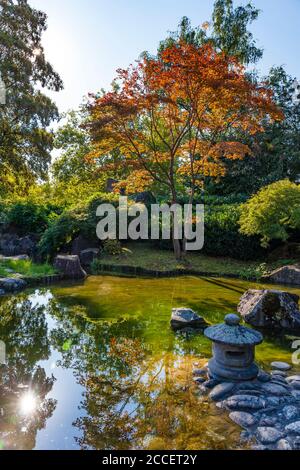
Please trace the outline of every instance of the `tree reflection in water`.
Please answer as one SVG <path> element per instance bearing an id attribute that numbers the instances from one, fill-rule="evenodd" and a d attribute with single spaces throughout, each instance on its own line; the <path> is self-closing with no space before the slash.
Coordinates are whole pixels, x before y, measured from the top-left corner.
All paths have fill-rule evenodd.
<path id="1" fill-rule="evenodd" d="M 195 387 L 191 379 L 191 364 L 195 357 L 187 354 L 180 356 L 174 352 L 178 347 L 175 335 L 165 350 L 152 352 L 149 348 L 149 343 L 143 340 L 143 327 L 139 320 L 131 319 L 110 323 L 103 321 L 93 321 L 88 319 L 88 313 L 83 306 L 75 305 L 66 307 L 52 299 L 49 307 L 52 315 L 59 319 L 59 327 L 53 330 L 51 336 L 53 346 L 62 353 L 62 367 L 73 367 L 77 380 L 85 389 L 81 406 L 85 412 L 84 416 L 77 419 L 74 425 L 81 430 L 81 436 L 77 441 L 82 449 L 208 449 L 235 448 L 239 433 L 237 427 L 224 418 L 224 414 L 208 403 L 205 399 L 201 401 L 195 392 Z"/>
<path id="2" fill-rule="evenodd" d="M 240 430 L 234 425 L 229 423 L 223 413 L 195 394 L 196 389 L 191 378 L 192 363 L 195 359 L 194 349 L 185 338 L 159 331 L 154 336 L 158 339 L 156 345 L 147 337 L 148 319 L 134 316 L 109 322 L 90 318 L 88 306 L 67 303 L 64 299 L 43 297 L 47 301 L 45 306 L 37 306 L 32 297 L 24 295 L 2 301 L 0 308 L 0 337 L 7 345 L 7 366 L 1 369 L 0 400 L 0 446 L 9 449 L 34 449 L 38 430 L 46 427 L 47 421 L 53 414 L 56 406 L 55 400 L 46 397 L 53 387 L 54 377 L 48 377 L 39 363 L 48 359 L 52 350 L 59 352 L 60 362 L 55 366 L 72 370 L 77 383 L 83 386 L 84 390 L 78 416 L 73 425 L 80 433 L 77 443 L 81 449 L 193 449 L 235 448 Z M 46 320 L 46 314 L 55 321 L 49 331 Z"/>
<path id="3" fill-rule="evenodd" d="M 54 377 L 48 378 L 44 369 L 37 365 L 39 361 L 47 359 L 50 354 L 50 344 L 47 333 L 47 325 L 43 307 L 33 306 L 26 295 L 2 301 L 0 307 L 0 338 L 6 345 L 6 365 L 0 367 L 0 447 L 6 449 L 34 449 L 37 431 L 45 427 L 47 419 L 53 414 L 56 404 L 55 400 L 45 398 L 54 384 Z"/>

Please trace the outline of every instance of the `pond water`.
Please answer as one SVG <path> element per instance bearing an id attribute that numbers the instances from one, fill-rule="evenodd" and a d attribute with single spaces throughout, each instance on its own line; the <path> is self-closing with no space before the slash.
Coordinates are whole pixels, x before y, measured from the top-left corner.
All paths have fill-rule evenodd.
<path id="1" fill-rule="evenodd" d="M 181 334 L 172 332 L 169 325 L 172 307 L 188 306 L 205 317 L 211 324 L 223 321 L 225 313 L 235 311 L 239 299 L 246 289 L 260 285 L 230 279 L 187 277 L 159 279 L 127 278 L 93 276 L 83 284 L 62 285 L 26 291 L 16 296 L 2 298 L 0 302 L 0 340 L 5 343 L 7 364 L 0 367 L 0 449 L 230 449 L 241 448 L 239 441 L 240 429 L 230 421 L 226 412 L 218 409 L 206 399 L 197 396 L 197 389 L 192 380 L 193 363 L 204 364 L 210 356 L 211 344 L 202 334 Z M 273 359 L 291 362 L 293 335 L 273 333 L 265 337 L 264 343 L 257 348 L 257 361 L 267 369 Z M 300 294 L 300 290 L 283 288 Z"/>

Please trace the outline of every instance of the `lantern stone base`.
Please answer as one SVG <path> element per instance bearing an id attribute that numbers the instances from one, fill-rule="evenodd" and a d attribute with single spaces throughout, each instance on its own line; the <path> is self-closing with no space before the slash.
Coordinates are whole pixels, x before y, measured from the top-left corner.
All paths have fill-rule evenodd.
<path id="1" fill-rule="evenodd" d="M 246 381 L 254 379 L 258 376 L 259 370 L 258 366 L 254 363 L 252 363 L 248 366 L 243 367 L 239 368 L 234 368 L 231 366 L 227 367 L 223 364 L 219 364 L 213 357 L 208 364 L 209 377 L 222 381 L 238 382 L 242 381 Z"/>

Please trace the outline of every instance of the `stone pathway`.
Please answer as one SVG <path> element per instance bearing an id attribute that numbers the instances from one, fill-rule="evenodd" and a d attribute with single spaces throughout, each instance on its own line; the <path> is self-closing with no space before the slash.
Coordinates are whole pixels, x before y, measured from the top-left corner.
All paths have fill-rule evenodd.
<path id="1" fill-rule="evenodd" d="M 193 373 L 195 382 L 201 395 L 208 395 L 210 399 L 214 401 L 218 407 L 228 411 L 230 419 L 241 427 L 241 440 L 249 442 L 253 449 L 258 450 L 274 449 L 279 450 L 300 450 L 300 375 L 288 375 L 291 366 L 285 363 L 272 363 L 273 370 L 270 374 L 260 369 L 257 379 L 237 383 L 231 382 L 220 382 L 209 377 L 207 367 L 200 369 L 194 369 Z"/>

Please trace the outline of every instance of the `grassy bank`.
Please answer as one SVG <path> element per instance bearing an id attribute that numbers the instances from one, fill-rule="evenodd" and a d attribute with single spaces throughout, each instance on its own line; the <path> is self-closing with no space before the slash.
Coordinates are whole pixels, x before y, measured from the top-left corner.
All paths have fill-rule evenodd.
<path id="1" fill-rule="evenodd" d="M 101 265 L 116 267 L 127 266 L 162 272 L 182 270 L 216 274 L 217 275 L 233 275 L 245 279 L 255 279 L 259 280 L 263 275 L 279 266 L 292 263 L 294 260 L 281 260 L 276 263 L 269 264 L 255 261 L 243 261 L 225 257 L 214 257 L 196 253 L 188 253 L 183 261 L 177 261 L 171 251 L 159 250 L 145 244 L 131 244 L 122 249 L 122 254 L 114 255 L 102 254 L 101 258 L 93 262 L 92 269 L 93 274 L 97 274 L 101 272 Z"/>
<path id="2" fill-rule="evenodd" d="M 18 274 L 27 277 L 38 278 L 44 276 L 48 276 L 56 274 L 56 270 L 51 265 L 47 263 L 41 264 L 34 263 L 30 260 L 3 259 L 0 258 L 0 277 L 16 277 Z"/>

